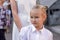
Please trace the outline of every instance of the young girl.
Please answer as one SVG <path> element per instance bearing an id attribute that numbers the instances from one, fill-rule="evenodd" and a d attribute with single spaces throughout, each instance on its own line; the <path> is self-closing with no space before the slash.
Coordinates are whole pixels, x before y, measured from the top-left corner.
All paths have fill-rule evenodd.
<path id="1" fill-rule="evenodd" d="M 46 8 L 42 5 L 37 5 L 33 7 L 30 13 L 30 17 L 31 25 L 30 25 L 26 27 L 22 27 L 20 31 L 19 29 L 20 33 L 19 36 L 19 40 L 53 40 L 53 36 L 52 32 L 51 32 L 47 29 L 44 27 L 44 23 L 47 17 L 46 12 Z"/>

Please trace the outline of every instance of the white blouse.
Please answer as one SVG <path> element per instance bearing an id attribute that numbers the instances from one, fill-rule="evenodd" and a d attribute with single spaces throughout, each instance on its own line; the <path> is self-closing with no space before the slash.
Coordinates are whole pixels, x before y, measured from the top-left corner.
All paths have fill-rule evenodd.
<path id="1" fill-rule="evenodd" d="M 41 30 L 37 31 L 34 25 L 30 25 L 26 27 L 22 27 L 19 34 L 19 40 L 53 40 L 53 36 L 52 32 L 51 32 L 43 26 L 43 28 Z"/>

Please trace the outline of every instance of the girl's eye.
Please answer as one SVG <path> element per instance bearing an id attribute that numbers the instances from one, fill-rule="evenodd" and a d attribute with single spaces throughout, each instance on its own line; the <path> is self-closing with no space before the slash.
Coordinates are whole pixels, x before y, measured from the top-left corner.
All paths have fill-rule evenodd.
<path id="1" fill-rule="evenodd" d="M 40 18 L 36 16 L 35 18 Z"/>
<path id="2" fill-rule="evenodd" d="M 32 16 L 29 18 L 34 18 Z"/>
<path id="3" fill-rule="evenodd" d="M 29 18 L 40 18 L 37 16 L 32 16 Z"/>

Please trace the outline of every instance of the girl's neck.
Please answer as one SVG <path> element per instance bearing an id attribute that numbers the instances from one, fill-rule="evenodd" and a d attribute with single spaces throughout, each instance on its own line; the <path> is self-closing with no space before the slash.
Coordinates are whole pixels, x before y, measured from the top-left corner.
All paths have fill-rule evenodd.
<path id="1" fill-rule="evenodd" d="M 43 29 L 43 25 L 40 26 L 36 28 L 38 31 L 42 29 Z"/>

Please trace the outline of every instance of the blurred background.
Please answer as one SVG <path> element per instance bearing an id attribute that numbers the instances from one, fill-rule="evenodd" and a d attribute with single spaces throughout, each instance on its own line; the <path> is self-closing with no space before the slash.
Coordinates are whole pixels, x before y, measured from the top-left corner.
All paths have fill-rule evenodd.
<path id="1" fill-rule="evenodd" d="M 46 28 L 50 30 L 51 31 L 52 31 L 54 39 L 55 40 L 60 40 L 60 0 L 36 0 L 36 3 L 39 4 L 46 6 L 47 10 L 47 19 L 45 24 Z M 8 10 L 8 14 L 6 14 L 7 19 L 6 30 L 5 36 L 6 40 L 12 40 L 12 34 L 13 22 L 13 18 L 11 8 L 9 4 L 10 4 L 9 0 L 5 0 L 4 4 L 3 5 L 5 8 L 6 10 L 8 6 L 9 12 Z"/>

